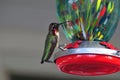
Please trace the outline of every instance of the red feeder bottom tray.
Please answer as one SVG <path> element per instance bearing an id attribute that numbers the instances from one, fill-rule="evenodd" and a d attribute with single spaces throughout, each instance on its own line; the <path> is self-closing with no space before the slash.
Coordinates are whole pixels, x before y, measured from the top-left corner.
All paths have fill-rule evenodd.
<path id="1" fill-rule="evenodd" d="M 61 71 L 66 73 L 75 75 L 88 76 L 93 76 L 104 75 L 114 73 L 120 71 L 120 58 L 113 56 L 104 55 L 96 54 L 70 54 L 72 55 L 63 56 L 56 59 L 56 64 Z"/>

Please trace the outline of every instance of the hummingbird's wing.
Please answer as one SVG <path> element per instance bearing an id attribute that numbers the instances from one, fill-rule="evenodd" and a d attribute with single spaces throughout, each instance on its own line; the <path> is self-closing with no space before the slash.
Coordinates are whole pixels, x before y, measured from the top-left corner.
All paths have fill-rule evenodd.
<path id="1" fill-rule="evenodd" d="M 41 62 L 42 64 L 44 61 L 48 61 L 52 54 L 56 46 L 56 41 L 55 36 L 51 35 L 47 35 L 47 37 L 45 43 L 44 51 Z"/>

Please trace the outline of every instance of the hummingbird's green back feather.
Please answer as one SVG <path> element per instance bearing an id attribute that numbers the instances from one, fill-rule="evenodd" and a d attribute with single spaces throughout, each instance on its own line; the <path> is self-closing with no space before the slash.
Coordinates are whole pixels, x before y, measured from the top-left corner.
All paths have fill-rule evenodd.
<path id="1" fill-rule="evenodd" d="M 50 47 L 54 45 L 52 44 L 55 37 L 56 36 L 54 36 L 51 34 L 50 34 L 48 35 L 47 36 L 45 43 L 44 51 L 42 59 L 42 61 L 45 61 L 49 59 L 53 52 L 54 51 L 50 49 L 53 47 Z"/>

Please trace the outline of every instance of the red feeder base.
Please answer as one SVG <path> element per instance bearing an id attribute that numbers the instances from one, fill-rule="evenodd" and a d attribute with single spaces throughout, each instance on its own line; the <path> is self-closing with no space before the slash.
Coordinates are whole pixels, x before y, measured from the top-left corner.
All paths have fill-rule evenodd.
<path id="1" fill-rule="evenodd" d="M 56 59 L 56 63 L 58 67 L 61 71 L 66 73 L 75 75 L 88 76 L 93 76 L 104 75 L 114 73 L 120 71 L 120 58 L 113 56 L 102 55 L 96 54 L 70 54 L 72 55 L 68 55 L 60 57 Z"/>
<path id="2" fill-rule="evenodd" d="M 120 51 L 117 50 L 113 45 L 106 42 L 89 41 L 76 41 L 76 42 L 68 44 L 65 48 L 66 48 L 68 49 L 62 52 L 58 52 L 55 57 L 55 59 L 54 59 L 56 64 L 61 71 L 69 74 L 85 76 L 94 76 L 110 74 L 120 71 Z"/>

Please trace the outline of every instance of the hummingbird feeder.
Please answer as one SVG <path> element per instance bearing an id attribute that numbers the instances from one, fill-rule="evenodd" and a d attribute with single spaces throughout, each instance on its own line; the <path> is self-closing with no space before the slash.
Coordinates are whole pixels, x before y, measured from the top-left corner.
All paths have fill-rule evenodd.
<path id="1" fill-rule="evenodd" d="M 119 0 L 56 0 L 57 8 L 57 12 L 58 18 L 60 23 L 65 22 L 67 22 L 61 25 L 64 33 L 66 37 L 70 42 L 70 43 L 63 47 L 65 50 L 57 52 L 54 56 L 55 56 L 54 59 L 55 63 L 60 71 L 70 74 L 76 75 L 87 76 L 94 76 L 111 74 L 116 72 L 120 71 L 120 51 L 111 44 L 109 43 L 108 42 L 112 36 L 116 29 L 119 19 Z"/>

